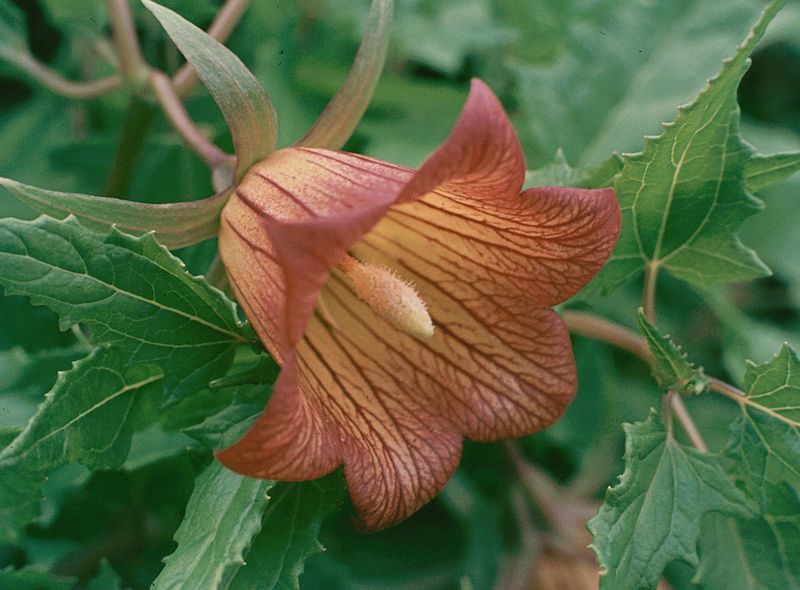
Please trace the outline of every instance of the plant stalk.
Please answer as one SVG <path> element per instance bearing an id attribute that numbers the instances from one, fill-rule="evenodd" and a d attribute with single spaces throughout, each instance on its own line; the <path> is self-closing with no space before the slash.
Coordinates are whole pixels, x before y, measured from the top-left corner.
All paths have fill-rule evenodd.
<path id="1" fill-rule="evenodd" d="M 149 68 L 145 62 L 140 49 L 134 22 L 127 0 L 105 0 L 109 16 L 121 72 L 126 81 L 135 89 L 139 89 L 146 81 Z"/>
<path id="2" fill-rule="evenodd" d="M 182 137 L 186 143 L 203 161 L 210 168 L 214 168 L 233 157 L 220 149 L 207 138 L 192 120 L 177 93 L 170 78 L 162 72 L 154 70 L 150 74 L 150 83 L 161 105 L 162 109 L 174 128 Z"/>
<path id="3" fill-rule="evenodd" d="M 146 142 L 147 137 L 158 112 L 157 108 L 153 105 L 136 96 L 132 96 L 129 101 L 124 120 L 122 131 L 106 183 L 103 194 L 124 199 L 128 198 L 136 167 Z"/>
<path id="4" fill-rule="evenodd" d="M 91 99 L 108 93 L 120 87 L 122 83 L 122 77 L 115 75 L 89 81 L 75 81 L 69 80 L 40 62 L 33 56 L 25 51 L 6 56 L 8 61 L 22 70 L 47 89 L 59 95 L 69 98 L 81 100 Z"/>

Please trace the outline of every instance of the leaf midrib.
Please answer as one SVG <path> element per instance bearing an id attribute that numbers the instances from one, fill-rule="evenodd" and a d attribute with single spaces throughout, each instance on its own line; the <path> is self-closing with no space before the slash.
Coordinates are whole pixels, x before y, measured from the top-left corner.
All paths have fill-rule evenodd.
<path id="1" fill-rule="evenodd" d="M 163 374 L 157 374 L 131 384 L 126 385 L 79 414 L 58 428 L 48 433 L 44 436 L 36 440 L 34 444 L 18 455 L 5 452 L 9 449 L 14 450 L 13 443 L 0 452 L 0 460 L 6 459 L 7 455 L 11 455 L 14 459 L 19 460 L 24 458 L 45 441 L 65 430 L 88 415 L 102 407 L 113 400 L 130 391 L 136 390 L 140 388 L 160 380 L 164 378 Z M 20 436 L 24 436 L 26 432 L 22 432 Z"/>
<path id="2" fill-rule="evenodd" d="M 4 256 L 20 258 L 29 262 L 32 260 L 48 269 L 48 273 L 53 272 L 59 272 L 92 281 L 97 284 L 135 300 L 148 304 L 205 326 L 217 332 L 231 336 L 234 341 L 247 342 L 243 336 L 212 323 L 196 315 L 190 314 L 179 309 L 167 306 L 154 299 L 148 299 L 135 293 L 126 290 L 86 273 L 80 273 L 50 264 L 32 256 L 5 252 L 0 253 L 0 257 Z M 71 308 L 77 307 L 72 303 L 59 302 L 63 305 L 67 305 Z M 17 280 L 16 284 L 27 284 L 26 282 Z M 35 281 L 42 281 L 41 277 Z"/>
<path id="3" fill-rule="evenodd" d="M 661 258 L 661 251 L 667 223 L 669 218 L 680 174 L 687 154 L 697 136 L 713 123 L 718 114 L 727 102 L 723 101 L 709 117 L 705 123 L 694 131 L 682 153 L 679 161 L 676 165 L 667 199 L 667 203 L 662 217 L 658 235 L 652 258 L 650 259 L 642 252 L 644 259 L 650 264 L 663 264 L 676 255 L 692 242 L 706 226 L 710 217 L 717 205 L 727 158 L 727 142 L 730 135 L 729 127 L 723 145 L 723 154 L 721 161 L 719 175 L 716 179 L 716 188 L 713 200 L 704 218 L 689 238 L 682 244 L 663 258 Z M 677 142 L 679 129 L 675 129 L 676 136 L 673 145 Z M 641 183 L 645 183 L 644 176 Z M 637 239 L 641 245 L 641 238 Z"/>

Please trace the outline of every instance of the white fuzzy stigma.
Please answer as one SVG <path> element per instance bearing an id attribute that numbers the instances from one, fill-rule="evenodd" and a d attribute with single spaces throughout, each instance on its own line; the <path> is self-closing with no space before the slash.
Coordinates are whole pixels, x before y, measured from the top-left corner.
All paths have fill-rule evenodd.
<path id="1" fill-rule="evenodd" d="M 379 316 L 400 330 L 421 339 L 430 338 L 434 332 L 434 326 L 426 305 L 412 285 L 402 279 L 393 271 L 382 266 L 370 263 L 361 263 L 351 259 L 342 266 L 352 282 L 355 293 Z"/>

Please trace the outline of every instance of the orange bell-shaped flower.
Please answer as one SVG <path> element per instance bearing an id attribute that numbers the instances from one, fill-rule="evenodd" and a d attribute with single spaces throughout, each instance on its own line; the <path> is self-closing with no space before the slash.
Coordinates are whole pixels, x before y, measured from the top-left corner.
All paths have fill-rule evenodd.
<path id="1" fill-rule="evenodd" d="M 561 416 L 576 392 L 576 374 L 568 333 L 551 306 L 571 297 L 598 271 L 614 248 L 621 215 L 613 191 L 545 187 L 521 191 L 526 167 L 520 145 L 502 107 L 487 86 L 476 80 L 457 124 L 444 144 L 416 171 L 358 155 L 329 150 L 292 147 L 275 152 L 249 170 L 223 211 L 219 246 L 234 292 L 261 339 L 283 368 L 266 411 L 241 441 L 217 456 L 227 467 L 249 476 L 299 481 L 322 476 L 342 464 L 352 498 L 365 529 L 382 529 L 414 513 L 444 486 L 459 462 L 463 436 L 486 441 L 522 436 L 545 428 Z M 409 280 L 431 324 L 419 338 L 380 310 L 392 299 L 407 301 L 402 315 L 418 304 L 393 291 Z M 396 287 L 384 285 L 382 294 L 365 295 L 353 268 L 360 265 L 398 277 Z"/>

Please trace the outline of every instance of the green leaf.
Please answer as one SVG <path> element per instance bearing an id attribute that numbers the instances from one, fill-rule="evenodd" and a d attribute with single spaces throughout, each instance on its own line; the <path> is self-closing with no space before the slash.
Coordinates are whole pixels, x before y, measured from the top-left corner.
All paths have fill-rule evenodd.
<path id="1" fill-rule="evenodd" d="M 701 564 L 695 579 L 705 588 L 769 590 L 775 588 L 800 589 L 800 360 L 791 348 L 785 345 L 772 361 L 759 365 L 750 363 L 743 381 L 745 396 L 738 399 L 743 414 L 732 427 L 732 437 L 724 453 L 734 461 L 731 471 L 758 506 L 758 517 L 748 520 L 730 517 L 705 521 L 700 543 Z"/>
<path id="2" fill-rule="evenodd" d="M 104 27 L 108 26 L 108 13 L 102 0 L 43 0 L 42 6 L 48 15 L 51 23 L 69 32 L 73 32 L 89 36 L 97 35 L 101 33 Z"/>
<path id="3" fill-rule="evenodd" d="M 708 390 L 708 382 L 703 373 L 702 368 L 698 369 L 689 361 L 687 356 L 668 336 L 664 336 L 658 329 L 647 320 L 641 307 L 637 314 L 639 324 L 645 336 L 654 361 L 652 370 L 658 384 L 665 390 L 670 390 L 689 395 L 698 395 Z"/>
<path id="4" fill-rule="evenodd" d="M 192 65 L 220 108 L 231 132 L 237 156 L 236 180 L 240 179 L 250 167 L 273 151 L 277 135 L 277 123 L 275 111 L 267 94 L 256 79 L 235 54 L 210 36 L 174 12 L 149 0 L 142 0 L 146 8 L 152 12 L 181 51 Z"/>
<path id="5" fill-rule="evenodd" d="M 231 445 L 240 439 L 263 411 L 267 403 L 271 388 L 264 385 L 237 386 L 231 396 L 229 403 L 197 424 L 184 428 L 185 433 L 212 449 L 220 449 Z"/>
<path id="6" fill-rule="evenodd" d="M 527 170 L 524 188 L 543 186 L 566 186 L 582 188 L 603 188 L 612 186 L 615 177 L 622 168 L 623 160 L 617 153 L 613 154 L 599 165 L 588 168 L 574 168 L 567 162 L 563 150 L 558 149 L 552 162 L 536 170 Z"/>
<path id="7" fill-rule="evenodd" d="M 146 387 L 161 381 L 164 376 L 156 366 L 131 364 L 126 354 L 115 348 L 100 347 L 85 359 L 77 362 L 70 371 L 61 374 L 45 401 L 20 435 L 0 452 L 0 541 L 16 540 L 19 529 L 37 516 L 40 509 L 41 487 L 48 473 L 57 467 L 71 461 L 78 461 L 92 468 L 116 467 L 122 464 L 129 452 L 137 405 Z"/>
<path id="8" fill-rule="evenodd" d="M 713 284 L 765 276 L 769 271 L 753 252 L 742 245 L 735 233 L 742 221 L 759 210 L 761 204 L 745 191 L 745 167 L 750 153 L 739 137 L 739 109 L 736 101 L 738 84 L 749 66 L 749 57 L 770 21 L 784 4 L 784 0 L 775 0 L 769 6 L 733 58 L 725 62 L 720 73 L 690 106 L 681 108 L 674 122 L 665 126 L 661 136 L 647 138 L 644 152 L 628 156 L 615 184 L 623 215 L 623 223 L 617 247 L 595 283 L 596 288 L 608 290 L 637 276 L 647 267 L 653 271 L 662 268 L 698 287 L 706 288 Z"/>
<path id="9" fill-rule="evenodd" d="M 758 192 L 771 186 L 791 176 L 800 170 L 800 151 L 790 153 L 783 153 L 766 156 L 760 155 L 754 155 L 748 160 L 746 168 L 746 187 L 748 191 Z"/>
<path id="10" fill-rule="evenodd" d="M 601 589 L 632 590 L 655 588 L 665 566 L 676 558 L 697 565 L 696 543 L 703 514 L 713 511 L 750 517 L 752 511 L 744 494 L 734 486 L 721 467 L 719 457 L 679 445 L 665 430 L 653 410 L 647 421 L 625 426 L 626 436 L 625 458 L 626 467 L 618 485 L 607 492 L 604 503 L 597 515 L 587 524 L 593 536 L 592 548 L 605 571 L 601 578 Z"/>
<path id="11" fill-rule="evenodd" d="M 53 576 L 45 572 L 30 567 L 17 570 L 9 568 L 0 570 L 0 588 L 11 590 L 71 590 L 75 583 L 75 579 Z"/>
<path id="12" fill-rule="evenodd" d="M 72 214 L 86 227 L 100 231 L 108 231 L 113 225 L 127 233 L 138 236 L 153 231 L 159 242 L 172 249 L 182 247 L 216 236 L 218 230 L 220 212 L 229 198 L 226 192 L 202 200 L 169 204 L 148 204 L 111 198 L 46 190 L 0 177 L 0 184 L 22 201 L 37 211 L 57 219 L 63 219 Z"/>
<path id="13" fill-rule="evenodd" d="M 399 3 L 397 23 L 397 42 L 402 52 L 411 59 L 454 78 L 464 66 L 465 59 L 478 50 L 505 46 L 520 36 L 514 28 L 498 23 L 489 4 L 480 0 L 441 0 L 435 3 Z"/>
<path id="14" fill-rule="evenodd" d="M 31 222 L 8 219 L 0 220 L 0 284 L 8 294 L 26 295 L 35 305 L 45 305 L 59 314 L 62 329 L 79 322 L 91 329 L 91 342 L 116 344 L 129 355 L 131 364 L 156 363 L 163 369 L 167 401 L 173 401 L 205 387 L 210 380 L 224 373 L 230 364 L 236 345 L 247 341 L 243 335 L 232 304 L 217 290 L 184 271 L 181 262 L 167 251 L 149 234 L 135 238 L 114 230 L 105 236 L 86 229 L 72 218 L 61 222 L 43 217 Z"/>
<path id="15" fill-rule="evenodd" d="M 15 439 L 18 437 L 22 430 L 21 428 L 8 427 L 4 428 L 0 428 L 0 452 L 11 443 Z"/>
<path id="16" fill-rule="evenodd" d="M 262 517 L 269 501 L 267 493 L 275 482 L 247 478 L 231 472 L 215 461 L 197 479 L 194 490 L 187 506 L 184 519 L 175 535 L 178 548 L 165 561 L 165 567 L 151 586 L 152 590 L 181 590 L 187 588 L 194 590 L 216 590 L 220 588 L 228 588 L 234 575 L 244 564 L 244 553 L 261 527 Z M 269 570 L 261 570 L 262 576 L 269 575 Z"/>
<path id="17" fill-rule="evenodd" d="M 247 564 L 238 571 L 230 586 L 230 590 L 300 590 L 299 578 L 303 571 L 306 559 L 324 550 L 318 539 L 320 527 L 325 518 L 339 507 L 345 494 L 345 486 L 338 472 L 321 479 L 298 483 L 280 483 L 273 491 L 269 506 L 264 516 L 262 529 L 247 556 Z"/>
<path id="18" fill-rule="evenodd" d="M 519 4 L 513 25 L 521 27 L 538 27 L 521 39 L 526 47 L 544 46 L 539 52 L 553 55 L 538 56 L 537 63 L 512 63 L 512 71 L 516 76 L 515 93 L 525 125 L 519 128 L 521 133 L 528 132 L 523 141 L 531 161 L 537 166 L 548 160 L 558 147 L 563 148 L 569 161 L 580 167 L 599 162 L 614 151 L 629 152 L 641 150 L 643 135 L 657 133 L 661 123 L 673 118 L 675 106 L 689 102 L 718 69 L 720 62 L 743 36 L 764 5 L 758 0 L 719 2 L 712 0 L 673 0 L 669 2 L 633 3 L 622 0 L 565 3 L 560 0 Z"/>
<path id="19" fill-rule="evenodd" d="M 18 53 L 28 53 L 27 40 L 27 29 L 22 11 L 9 0 L 0 0 L 0 59 L 13 61 L 13 56 Z"/>
<path id="20" fill-rule="evenodd" d="M 733 428 L 733 434 L 726 453 L 737 461 L 738 469 L 744 476 L 748 489 L 756 500 L 764 495 L 768 487 L 778 485 L 784 482 L 796 489 L 800 489 L 800 361 L 796 353 L 789 347 L 785 345 L 777 356 L 770 362 L 760 365 L 750 365 L 744 377 L 744 389 L 747 395 L 740 400 L 742 415 Z"/>
<path id="21" fill-rule="evenodd" d="M 459 522 L 463 529 L 464 548 L 459 569 L 459 573 L 468 578 L 474 588 L 489 588 L 497 578 L 499 566 L 505 556 L 501 518 L 496 500 L 484 494 L 474 480 L 471 480 L 465 471 L 459 470 L 454 474 L 440 494 L 439 500 Z"/>
<path id="22" fill-rule="evenodd" d="M 3 370 L 0 374 L 0 395 L 11 393 L 30 398 L 36 398 L 45 392 L 52 386 L 57 372 L 69 369 L 72 362 L 85 355 L 87 351 L 81 346 L 76 345 L 62 348 L 50 349 L 29 353 L 19 346 L 5 351 L 0 351 L 0 366 Z"/>
<path id="23" fill-rule="evenodd" d="M 122 590 L 121 581 L 119 577 L 106 559 L 103 559 L 100 564 L 100 570 L 97 576 L 95 577 L 88 583 L 87 590 Z"/>
<path id="24" fill-rule="evenodd" d="M 778 588 L 789 590 L 800 590 L 800 497 L 796 491 L 785 485 L 773 490 L 772 499 L 768 506 L 762 508 L 763 515 L 747 520 L 711 513 L 704 518 L 699 544 L 700 565 L 693 581 L 708 590 L 772 590 Z"/>

